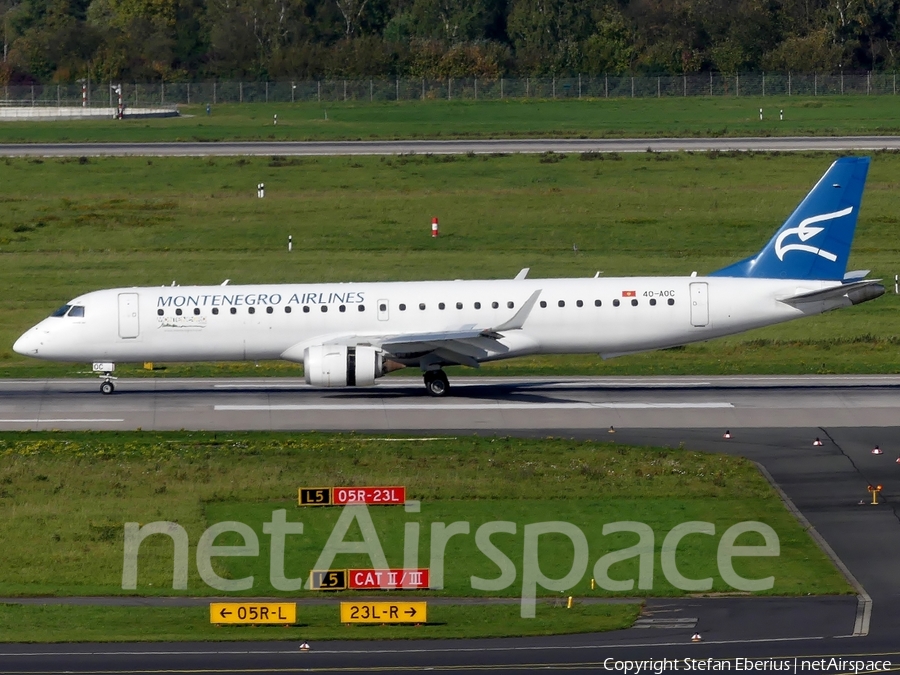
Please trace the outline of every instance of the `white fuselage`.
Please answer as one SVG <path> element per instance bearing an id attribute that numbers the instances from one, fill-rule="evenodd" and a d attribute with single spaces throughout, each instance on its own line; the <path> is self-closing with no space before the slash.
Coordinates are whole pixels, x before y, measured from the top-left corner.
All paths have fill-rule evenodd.
<path id="1" fill-rule="evenodd" d="M 122 288 L 90 292 L 69 302 L 84 308 L 83 316 L 49 317 L 24 334 L 15 345 L 16 351 L 33 357 L 61 361 L 108 362 L 257 360 L 283 358 L 302 362 L 303 348 L 328 343 L 379 345 L 394 336 L 498 327 L 510 320 L 537 290 L 541 294 L 520 329 L 499 331 L 503 349 L 476 360 L 485 361 L 531 354 L 598 353 L 605 357 L 674 346 L 736 333 L 851 304 L 845 297 L 804 305 L 801 310 L 778 299 L 834 286 L 840 282 L 716 277 L 630 277 L 618 278 L 539 279 L 365 283 Z"/>

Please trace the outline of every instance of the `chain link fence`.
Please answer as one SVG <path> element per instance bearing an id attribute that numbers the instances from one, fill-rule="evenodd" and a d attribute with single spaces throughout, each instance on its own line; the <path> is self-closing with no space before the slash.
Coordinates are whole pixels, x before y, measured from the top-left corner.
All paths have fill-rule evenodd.
<path id="1" fill-rule="evenodd" d="M 192 104 L 322 102 L 354 101 L 469 100 L 686 97 L 691 96 L 822 96 L 845 95 L 897 95 L 897 74 L 881 72 L 832 73 L 794 74 L 790 73 L 725 75 L 713 73 L 681 76 L 579 76 L 563 78 L 504 78 L 487 80 L 474 78 L 438 80 L 405 78 L 392 80 L 343 80 L 252 82 L 230 81 L 141 84 L 111 82 L 56 85 L 4 86 L 0 106 L 115 107 L 119 104 L 116 84 L 122 86 L 122 103 L 128 108 L 148 108 Z"/>

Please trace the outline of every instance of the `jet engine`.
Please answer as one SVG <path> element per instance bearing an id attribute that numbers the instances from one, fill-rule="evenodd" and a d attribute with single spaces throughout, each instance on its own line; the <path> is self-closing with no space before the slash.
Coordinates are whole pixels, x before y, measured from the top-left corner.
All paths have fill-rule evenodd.
<path id="1" fill-rule="evenodd" d="M 366 346 L 320 345 L 306 348 L 303 359 L 305 380 L 307 384 L 320 387 L 369 386 L 374 384 L 375 379 L 385 375 L 385 369 L 382 352 L 372 347 Z"/>

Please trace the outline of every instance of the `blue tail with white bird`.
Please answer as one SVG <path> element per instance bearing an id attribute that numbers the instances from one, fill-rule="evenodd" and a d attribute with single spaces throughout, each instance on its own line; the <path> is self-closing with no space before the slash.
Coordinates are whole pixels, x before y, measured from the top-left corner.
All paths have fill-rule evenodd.
<path id="1" fill-rule="evenodd" d="M 869 157 L 845 157 L 836 160 L 768 243 L 758 254 L 714 272 L 709 276 L 761 278 L 808 279 L 843 281 L 845 274 L 870 161 Z"/>

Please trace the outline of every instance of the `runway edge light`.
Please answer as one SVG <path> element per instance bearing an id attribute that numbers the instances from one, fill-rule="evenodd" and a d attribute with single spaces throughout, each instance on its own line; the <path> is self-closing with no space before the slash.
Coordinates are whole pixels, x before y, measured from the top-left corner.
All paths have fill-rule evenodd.
<path id="1" fill-rule="evenodd" d="M 824 444 L 820 439 L 819 437 L 816 437 L 813 443 L 813 446 L 816 447 L 823 446 Z"/>
<path id="2" fill-rule="evenodd" d="M 727 439 L 731 439 L 732 436 L 731 435 L 730 430 L 726 430 L 724 434 L 723 433 L 723 438 L 727 440 Z"/>
<path id="3" fill-rule="evenodd" d="M 874 445 L 876 446 L 872 449 L 871 454 L 878 455 L 879 455 L 883 454 L 883 450 L 881 450 L 879 445 Z"/>

